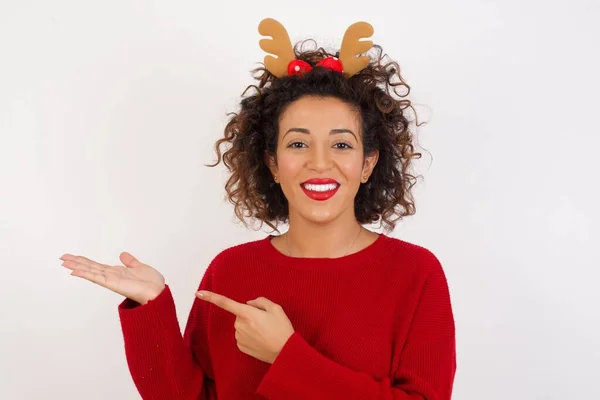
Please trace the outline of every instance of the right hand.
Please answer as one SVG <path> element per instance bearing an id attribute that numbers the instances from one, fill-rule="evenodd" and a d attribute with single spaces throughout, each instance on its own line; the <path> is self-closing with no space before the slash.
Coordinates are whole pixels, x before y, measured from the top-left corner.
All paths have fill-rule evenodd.
<path id="1" fill-rule="evenodd" d="M 63 261 L 62 265 L 66 268 L 72 270 L 71 275 L 83 278 L 124 296 L 141 304 L 145 304 L 159 295 L 165 287 L 165 280 L 162 274 L 148 265 L 142 263 L 129 253 L 124 252 L 120 254 L 120 260 L 126 266 L 110 266 L 101 264 L 82 256 L 77 256 L 66 254 L 59 258 Z"/>

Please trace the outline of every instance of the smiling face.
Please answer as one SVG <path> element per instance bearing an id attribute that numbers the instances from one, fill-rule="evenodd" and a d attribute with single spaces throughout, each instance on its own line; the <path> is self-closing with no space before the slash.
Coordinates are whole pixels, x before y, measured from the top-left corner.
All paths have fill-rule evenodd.
<path id="1" fill-rule="evenodd" d="M 276 155 L 276 160 L 269 159 L 270 169 L 288 201 L 290 219 L 302 218 L 321 223 L 328 222 L 343 216 L 354 218 L 354 199 L 361 183 L 366 182 L 371 174 L 377 160 L 378 153 L 364 157 L 361 135 L 361 123 L 358 111 L 337 98 L 305 96 L 299 99 L 287 107 L 280 117 Z"/>

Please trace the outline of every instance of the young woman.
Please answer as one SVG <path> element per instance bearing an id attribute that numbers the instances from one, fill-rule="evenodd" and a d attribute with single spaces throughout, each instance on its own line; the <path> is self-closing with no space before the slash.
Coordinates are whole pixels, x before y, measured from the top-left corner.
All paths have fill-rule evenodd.
<path id="1" fill-rule="evenodd" d="M 384 57 L 355 57 L 371 49 L 372 43 L 358 40 L 373 34 L 368 23 L 353 24 L 345 34 L 340 52 L 334 56 L 321 49 L 304 52 L 292 47 L 284 27 L 270 18 L 259 25 L 260 32 L 273 38 L 260 41 L 262 49 L 279 57 L 267 56 L 253 93 L 244 96 L 240 111 L 232 117 L 216 147 L 218 158 L 232 172 L 225 189 L 241 221 L 254 220 L 276 228 L 280 222 L 290 224 L 285 234 L 273 235 L 221 251 L 206 269 L 182 336 L 170 290 L 161 273 L 125 252 L 120 255 L 123 266 L 106 266 L 83 257 L 66 254 L 61 258 L 72 273 L 127 297 L 119 307 L 127 360 L 135 384 L 144 399 L 415 399 L 450 400 L 456 366 L 454 321 L 445 273 L 436 257 L 425 248 L 365 229 L 363 225 L 379 221 L 390 232 L 399 218 L 413 214 L 411 160 L 416 157 L 406 111 L 411 102 L 394 94 L 396 86 L 407 87 L 395 62 L 383 62 Z"/>

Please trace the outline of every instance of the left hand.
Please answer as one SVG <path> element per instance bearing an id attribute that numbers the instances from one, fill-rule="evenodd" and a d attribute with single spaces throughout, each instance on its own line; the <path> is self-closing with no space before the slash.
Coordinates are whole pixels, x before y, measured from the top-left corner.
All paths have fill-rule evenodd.
<path id="1" fill-rule="evenodd" d="M 195 294 L 199 299 L 207 301 L 235 315 L 236 319 L 234 324 L 237 346 L 242 352 L 267 363 L 272 364 L 288 340 L 295 331 L 290 321 L 281 306 L 263 297 L 259 297 L 244 304 L 237 302 L 222 295 L 202 290 Z"/>

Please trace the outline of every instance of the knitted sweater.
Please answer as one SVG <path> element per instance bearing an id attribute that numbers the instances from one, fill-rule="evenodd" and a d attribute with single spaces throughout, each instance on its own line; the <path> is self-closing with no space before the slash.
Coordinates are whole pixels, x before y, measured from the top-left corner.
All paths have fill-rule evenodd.
<path id="1" fill-rule="evenodd" d="M 272 365 L 241 352 L 236 346 L 234 315 L 203 300 L 195 299 L 182 335 L 172 295 L 168 284 L 159 296 L 143 305 L 126 298 L 118 307 L 124 339 L 126 357 L 133 380 L 144 400 L 246 399 L 298 400 L 342 399 L 346 400 L 391 399 L 450 400 L 456 367 L 454 321 L 446 277 L 438 259 L 425 248 L 382 234 L 371 245 L 360 251 L 340 258 L 294 258 L 281 253 L 270 243 L 270 236 L 224 250 L 213 259 L 205 273 L 198 288 L 224 295 L 241 303 L 262 296 L 282 306 L 295 330 Z"/>

